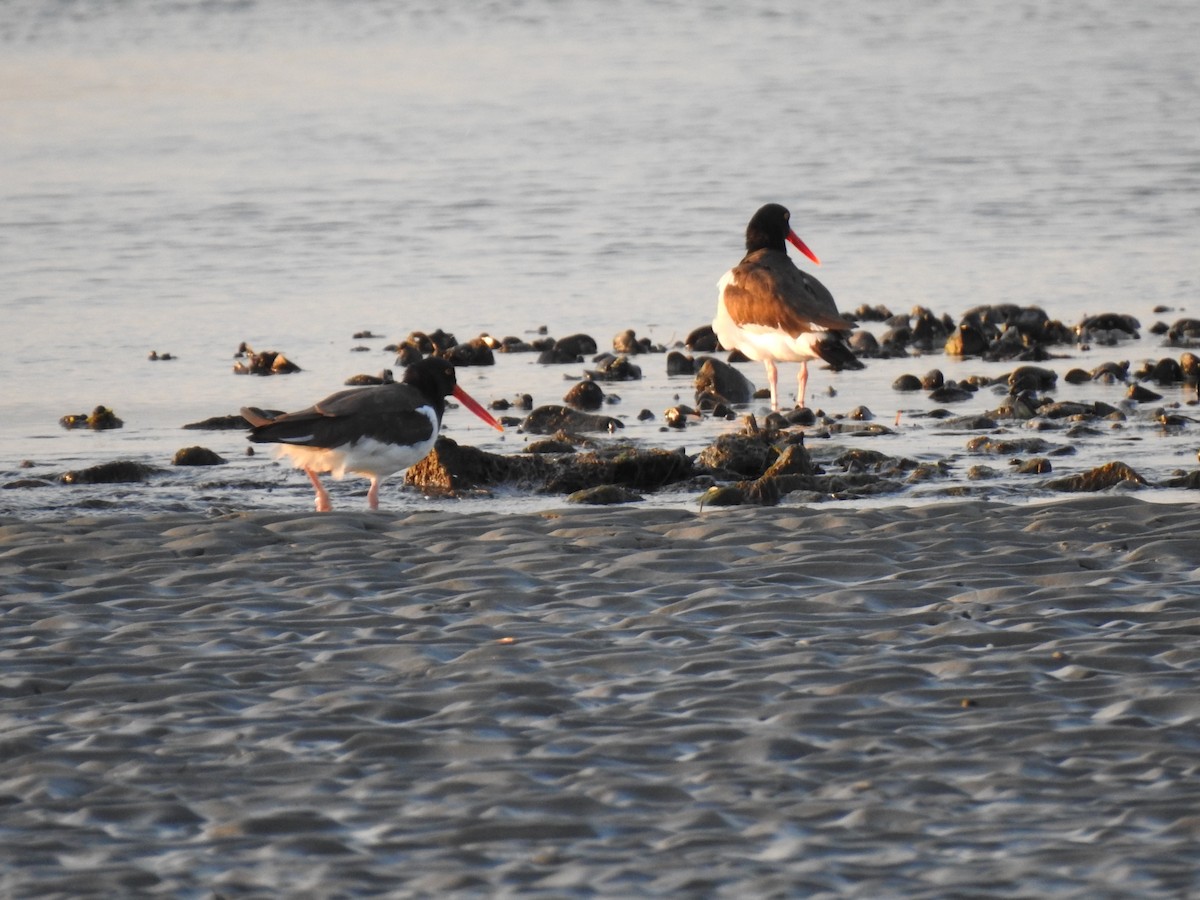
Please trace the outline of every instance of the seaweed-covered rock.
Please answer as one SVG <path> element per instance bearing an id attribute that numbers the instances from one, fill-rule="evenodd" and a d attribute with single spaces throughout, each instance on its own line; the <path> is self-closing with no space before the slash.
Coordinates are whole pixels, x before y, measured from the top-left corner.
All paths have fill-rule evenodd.
<path id="1" fill-rule="evenodd" d="M 618 485 L 599 485 L 594 487 L 582 489 L 571 494 L 567 498 L 567 502 L 592 505 L 613 505 L 638 502 L 644 499 L 642 495 L 628 488 Z"/>
<path id="2" fill-rule="evenodd" d="M 391 369 L 383 369 L 378 375 L 360 374 L 356 374 L 349 377 L 343 382 L 347 386 L 374 386 L 394 383 L 394 376 Z"/>
<path id="3" fill-rule="evenodd" d="M 1076 328 L 1077 339 L 1082 343 L 1094 343 L 1111 346 L 1120 340 L 1137 339 L 1139 335 L 1140 323 L 1134 316 L 1124 314 L 1106 313 L 1086 317 Z"/>
<path id="4" fill-rule="evenodd" d="M 60 475 L 60 481 L 65 484 L 101 484 L 145 482 L 157 471 L 154 467 L 132 461 L 122 460 L 100 464 L 83 469 L 69 471 Z"/>
<path id="5" fill-rule="evenodd" d="M 461 445 L 446 436 L 439 436 L 432 451 L 423 459 L 405 471 L 404 483 L 425 490 L 452 491 L 499 483 L 510 479 L 514 473 L 514 462 L 511 458 L 487 452 L 474 447 Z"/>
<path id="6" fill-rule="evenodd" d="M 1184 318 L 1176 321 L 1167 332 L 1167 340 L 1171 345 L 1190 347 L 1200 344 L 1200 319 L 1192 318 Z"/>
<path id="7" fill-rule="evenodd" d="M 1040 438 L 1008 439 L 997 439 L 985 435 L 970 439 L 966 446 L 967 452 L 997 455 L 1010 455 L 1022 453 L 1043 453 L 1050 449 L 1052 445 Z"/>
<path id="8" fill-rule="evenodd" d="M 694 353 L 712 353 L 721 350 L 720 345 L 710 323 L 697 328 L 690 332 L 685 340 L 685 346 Z"/>
<path id="9" fill-rule="evenodd" d="M 479 337 L 463 343 L 456 344 L 443 350 L 438 351 L 437 355 L 447 360 L 457 367 L 480 366 L 490 366 L 495 364 L 494 351 L 488 338 Z"/>
<path id="10" fill-rule="evenodd" d="M 808 452 L 802 443 L 787 444 L 763 474 L 763 478 L 773 478 L 787 475 L 810 476 L 814 474 L 814 468 L 812 460 Z"/>
<path id="11" fill-rule="evenodd" d="M 1045 487 L 1050 490 L 1066 492 L 1093 492 L 1108 489 L 1120 484 L 1145 485 L 1149 482 L 1124 462 L 1114 461 L 1085 472 L 1056 479 L 1046 482 Z"/>
<path id="12" fill-rule="evenodd" d="M 101 405 L 94 408 L 90 414 L 68 414 L 60 418 L 59 423 L 65 429 L 87 428 L 93 430 L 105 430 L 123 428 L 124 422 L 109 408 Z"/>
<path id="13" fill-rule="evenodd" d="M 694 477 L 696 471 L 692 460 L 680 449 L 669 451 L 658 448 L 648 449 L 630 446 L 616 446 L 572 455 L 552 458 L 553 468 L 544 475 L 541 491 L 553 493 L 571 493 L 585 488 L 607 484 L 621 485 L 639 490 L 653 490 Z"/>
<path id="14" fill-rule="evenodd" d="M 562 399 L 567 405 L 580 410 L 591 411 L 598 409 L 603 405 L 605 398 L 603 390 L 596 382 L 589 380 L 583 380 L 574 385 Z"/>
<path id="15" fill-rule="evenodd" d="M 172 465 L 179 466 L 210 466 L 226 464 L 226 460 L 210 449 L 200 446 L 191 446 L 193 447 L 182 448 L 176 452 L 172 460 Z"/>
<path id="16" fill-rule="evenodd" d="M 1200 469 L 1186 474 L 1173 477 L 1162 482 L 1162 485 L 1166 487 L 1200 490 Z"/>
<path id="17" fill-rule="evenodd" d="M 271 350 L 259 352 L 254 351 L 247 343 L 242 342 L 234 356 L 236 361 L 233 368 L 234 374 L 251 374 L 263 376 L 282 374 L 291 374 L 301 371 L 300 367 L 280 352 Z"/>
<path id="18" fill-rule="evenodd" d="M 696 458 L 697 467 L 718 473 L 727 472 L 753 478 L 760 477 L 778 454 L 766 432 L 719 435 L 714 443 L 700 451 Z"/>
<path id="19" fill-rule="evenodd" d="M 625 356 L 614 356 L 610 354 L 605 354 L 595 358 L 596 369 L 588 371 L 588 376 L 595 380 L 608 381 L 634 381 L 639 380 L 643 377 L 641 368 L 633 363 Z"/>
<path id="20" fill-rule="evenodd" d="M 1009 392 L 1015 394 L 1025 390 L 1035 391 L 1044 391 L 1053 389 L 1057 381 L 1057 374 L 1052 370 L 1034 366 L 1020 366 L 1012 371 L 1008 378 Z"/>
<path id="21" fill-rule="evenodd" d="M 707 356 L 700 364 L 697 370 L 695 381 L 695 390 L 698 395 L 709 393 L 714 394 L 730 404 L 747 404 L 754 398 L 755 386 L 741 372 L 726 362 Z"/>
<path id="22" fill-rule="evenodd" d="M 588 432 L 613 432 L 625 426 L 621 421 L 611 417 L 589 414 L 558 405 L 546 405 L 536 409 L 526 417 L 521 426 L 524 431 L 535 434 L 552 434 L 561 430 Z"/>
<path id="23" fill-rule="evenodd" d="M 676 376 L 683 375 L 690 376 L 695 374 L 696 368 L 696 360 L 678 351 L 672 351 L 667 354 L 666 369 L 668 376 Z"/>

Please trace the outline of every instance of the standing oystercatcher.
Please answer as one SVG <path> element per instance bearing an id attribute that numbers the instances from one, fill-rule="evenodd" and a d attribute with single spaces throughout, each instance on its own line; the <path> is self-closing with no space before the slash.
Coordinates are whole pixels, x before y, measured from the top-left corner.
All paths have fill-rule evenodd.
<path id="1" fill-rule="evenodd" d="M 746 256 L 719 281 L 718 310 L 712 326 L 722 346 L 764 362 L 769 383 L 772 409 L 778 409 L 776 362 L 790 361 L 799 362 L 797 406 L 804 407 L 808 376 L 807 361 L 820 358 L 836 369 L 862 367 L 845 339 L 852 325 L 840 315 L 830 292 L 814 277 L 798 269 L 787 254 L 785 241 L 789 241 L 817 265 L 821 262 L 789 226 L 790 211 L 778 204 L 767 204 L 757 211 L 746 228 Z"/>
<path id="2" fill-rule="evenodd" d="M 339 391 L 304 410 L 271 417 L 254 408 L 243 408 L 240 413 L 253 427 L 249 440 L 258 443 L 279 443 L 279 454 L 291 457 L 293 465 L 304 470 L 316 489 L 316 511 L 330 511 L 330 499 L 318 476 L 327 472 L 340 480 L 347 472 L 369 477 L 368 506 L 377 510 L 379 481 L 418 462 L 428 454 L 437 440 L 447 396 L 453 396 L 491 426 L 503 431 L 502 426 L 457 384 L 453 366 L 443 359 L 431 357 L 416 362 L 405 370 L 402 382 Z"/>

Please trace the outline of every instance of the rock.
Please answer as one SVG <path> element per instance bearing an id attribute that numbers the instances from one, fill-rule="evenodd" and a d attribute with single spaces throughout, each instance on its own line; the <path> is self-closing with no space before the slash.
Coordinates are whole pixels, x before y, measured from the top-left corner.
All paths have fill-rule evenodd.
<path id="1" fill-rule="evenodd" d="M 1158 385 L 1166 387 L 1176 385 L 1184 381 L 1184 374 L 1181 362 L 1169 357 L 1158 360 L 1147 372 L 1147 376 Z"/>
<path id="2" fill-rule="evenodd" d="M 613 349 L 618 354 L 626 354 L 631 355 L 650 352 L 654 349 L 651 340 L 647 338 L 638 339 L 633 329 L 626 329 L 613 337 Z"/>
<path id="3" fill-rule="evenodd" d="M 893 382 L 892 386 L 893 390 L 904 392 L 914 392 L 922 389 L 922 385 L 921 380 L 914 375 L 910 374 L 905 374 L 900 376 Z"/>
<path id="4" fill-rule="evenodd" d="M 1050 490 L 1066 492 L 1093 492 L 1108 489 L 1120 484 L 1146 485 L 1147 481 L 1128 465 L 1119 461 L 1114 461 L 1086 472 L 1047 481 L 1045 487 Z"/>
<path id="5" fill-rule="evenodd" d="M 1034 366 L 1020 366 L 1012 371 L 1007 379 L 1010 394 L 1016 394 L 1022 391 L 1043 391 L 1053 389 L 1057 381 L 1057 374 L 1051 370 Z"/>
<path id="6" fill-rule="evenodd" d="M 663 414 L 665 423 L 668 427 L 676 429 L 682 429 L 686 427 L 688 423 L 689 417 L 699 420 L 701 416 L 696 410 L 684 405 L 679 405 L 666 409 Z"/>
<path id="7" fill-rule="evenodd" d="M 1165 480 L 1162 484 L 1166 487 L 1200 490 L 1200 469 L 1192 472 Z"/>
<path id="8" fill-rule="evenodd" d="M 920 383 L 922 388 L 929 391 L 933 391 L 942 387 L 945 383 L 944 373 L 937 369 L 932 369 L 921 378 Z"/>
<path id="9" fill-rule="evenodd" d="M 604 393 L 598 384 L 590 380 L 584 380 L 573 386 L 564 397 L 563 401 L 570 406 L 581 410 L 590 411 L 598 409 L 604 404 Z"/>
<path id="10" fill-rule="evenodd" d="M 595 505 L 614 505 L 641 501 L 645 498 L 636 492 L 619 485 L 599 485 L 594 487 L 582 489 L 569 494 L 566 501 L 573 503 Z"/>
<path id="11" fill-rule="evenodd" d="M 949 403 L 962 402 L 970 399 L 974 396 L 973 392 L 953 381 L 950 381 L 928 394 L 929 398 L 937 403 Z"/>
<path id="12" fill-rule="evenodd" d="M 1064 376 L 1064 380 L 1070 384 L 1077 385 L 1085 383 L 1091 380 L 1091 374 L 1086 371 L 1076 367 L 1069 370 Z"/>
<path id="13" fill-rule="evenodd" d="M 363 374 L 358 374 L 350 377 L 345 380 L 344 384 L 348 386 L 370 386 L 394 383 L 394 377 L 391 369 L 383 369 L 378 376 Z"/>
<path id="14" fill-rule="evenodd" d="M 1091 375 L 1093 381 L 1110 384 L 1128 381 L 1129 361 L 1124 361 L 1119 363 L 1113 362 L 1103 363 L 1092 370 Z"/>
<path id="15" fill-rule="evenodd" d="M 476 338 L 465 343 L 457 344 L 443 350 L 438 351 L 437 355 L 447 360 L 457 367 L 478 366 L 489 366 L 495 364 L 494 353 L 489 341 L 484 338 Z"/>
<path id="16" fill-rule="evenodd" d="M 966 447 L 967 451 L 971 453 L 984 453 L 994 455 L 1011 455 L 1025 453 L 1043 453 L 1050 449 L 1052 445 L 1040 438 L 1030 438 L 1005 440 L 995 439 L 986 435 L 973 438 L 968 441 Z"/>
<path id="17" fill-rule="evenodd" d="M 577 333 L 558 339 L 554 344 L 554 349 L 560 353 L 574 357 L 580 358 L 593 355 L 597 352 L 598 346 L 594 338 L 587 334 Z"/>
<path id="18" fill-rule="evenodd" d="M 445 491 L 454 491 L 498 483 L 512 479 L 519 468 L 510 458 L 486 452 L 474 447 L 460 445 L 448 437 L 439 436 L 432 451 L 422 460 L 405 471 L 404 483 L 424 490 Z"/>
<path id="19" fill-rule="evenodd" d="M 608 381 L 623 381 L 640 380 L 642 376 L 641 368 L 631 362 L 624 356 L 615 356 L 604 354 L 593 361 L 599 364 L 596 369 L 588 372 L 589 376 L 595 380 Z"/>
<path id="20" fill-rule="evenodd" d="M 124 423 L 111 409 L 101 405 L 94 408 L 90 414 L 82 414 L 66 415 L 60 418 L 59 423 L 62 427 L 68 430 L 85 427 L 92 430 L 106 430 L 122 428 Z"/>
<path id="21" fill-rule="evenodd" d="M 235 357 L 236 361 L 233 370 L 235 374 L 251 374 L 263 376 L 278 374 L 291 374 L 301 371 L 300 367 L 278 351 L 271 351 L 255 352 L 244 341 L 239 347 Z"/>
<path id="22" fill-rule="evenodd" d="M 576 452 L 574 446 L 569 442 L 553 438 L 549 438 L 529 443 L 524 449 L 524 452 L 531 453 L 544 453 L 548 454 L 563 453 L 572 453 Z"/>
<path id="23" fill-rule="evenodd" d="M 52 482 L 38 478 L 23 478 L 1 484 L 0 488 L 7 489 L 28 489 L 54 486 Z"/>
<path id="24" fill-rule="evenodd" d="M 802 443 L 787 444 L 763 474 L 763 478 L 774 478 L 786 475 L 813 476 L 814 469 L 811 457 Z"/>
<path id="25" fill-rule="evenodd" d="M 1080 343 L 1097 343 L 1110 346 L 1120 340 L 1139 338 L 1140 323 L 1132 316 L 1120 314 L 1107 313 L 1086 317 L 1076 328 L 1076 336 Z"/>
<path id="26" fill-rule="evenodd" d="M 881 345 L 871 332 L 859 329 L 852 333 L 848 340 L 849 346 L 855 357 L 877 359 L 882 355 Z"/>
<path id="27" fill-rule="evenodd" d="M 721 348 L 711 325 L 705 325 L 691 331 L 685 341 L 686 348 L 694 353 L 717 353 Z"/>
<path id="28" fill-rule="evenodd" d="M 1200 319 L 1192 318 L 1184 318 L 1176 321 L 1169 329 L 1167 333 L 1167 340 L 1170 345 L 1190 347 L 1195 346 L 1200 342 Z"/>
<path id="29" fill-rule="evenodd" d="M 209 466 L 226 464 L 226 460 L 210 449 L 198 445 L 178 450 L 173 457 L 172 465 L 179 466 Z"/>
<path id="30" fill-rule="evenodd" d="M 892 318 L 893 314 L 887 307 L 881 304 L 873 306 L 869 306 L 862 304 L 854 310 L 854 315 L 857 320 L 865 322 L 885 322 Z"/>
<path id="31" fill-rule="evenodd" d="M 557 405 L 546 405 L 536 409 L 527 416 L 521 424 L 523 431 L 535 434 L 552 434 L 561 430 L 592 432 L 613 432 L 624 427 L 621 421 L 611 417 L 588 414 Z"/>
<path id="32" fill-rule="evenodd" d="M 696 473 L 691 459 L 680 449 L 673 451 L 655 448 L 647 449 L 625 445 L 618 445 L 584 453 L 540 458 L 552 466 L 542 476 L 541 493 L 572 493 L 579 490 L 600 485 L 620 485 L 637 490 L 655 490 L 667 485 L 692 478 Z"/>
<path id="33" fill-rule="evenodd" d="M 1195 387 L 1200 383 L 1200 358 L 1189 352 L 1184 352 L 1180 358 L 1180 363 L 1182 379 L 1185 384 Z"/>
<path id="34" fill-rule="evenodd" d="M 1127 398 L 1136 402 L 1140 403 L 1157 401 L 1162 399 L 1162 395 L 1155 392 L 1139 384 L 1133 384 L 1129 388 L 1126 394 Z"/>
<path id="35" fill-rule="evenodd" d="M 727 363 L 711 357 L 706 357 L 700 363 L 695 380 L 695 389 L 698 394 L 709 392 L 716 394 L 729 404 L 747 404 L 753 399 L 755 387 L 741 372 Z"/>
<path id="36" fill-rule="evenodd" d="M 671 351 L 667 356 L 667 376 L 685 375 L 690 376 L 695 374 L 696 370 L 696 360 L 678 351 Z"/>
<path id="37" fill-rule="evenodd" d="M 944 341 L 944 349 L 947 354 L 953 356 L 981 356 L 988 347 L 988 342 L 981 330 L 964 322 Z"/>
<path id="38" fill-rule="evenodd" d="M 405 342 L 395 347 L 396 358 L 395 365 L 406 368 L 422 359 L 423 355 L 420 349 L 414 344 L 410 342 Z"/>
<path id="39" fill-rule="evenodd" d="M 702 508 L 707 505 L 719 507 L 740 505 L 745 502 L 745 493 L 742 488 L 732 485 L 718 485 L 708 489 L 697 501 Z"/>
<path id="40" fill-rule="evenodd" d="M 807 406 L 803 408 L 796 408 L 777 415 L 781 418 L 786 427 L 808 427 L 817 424 L 817 412 Z"/>
<path id="41" fill-rule="evenodd" d="M 420 350 L 421 354 L 426 355 L 442 354 L 455 346 L 458 342 L 455 336 L 439 328 L 431 333 L 415 331 L 408 336 L 403 343 L 413 344 Z"/>
<path id="42" fill-rule="evenodd" d="M 1015 473 L 1021 475 L 1032 474 L 1049 474 L 1052 470 L 1052 466 L 1049 460 L 1040 457 L 1028 460 L 1018 461 L 1016 465 Z"/>
<path id="43" fill-rule="evenodd" d="M 132 461 L 115 461 L 97 465 L 80 470 L 68 471 L 60 476 L 60 481 L 65 484 L 101 484 L 146 482 L 157 470 L 153 467 Z"/>
<path id="44" fill-rule="evenodd" d="M 755 434 L 742 433 L 719 435 L 714 443 L 700 451 L 696 458 L 696 467 L 718 473 L 733 473 L 751 478 L 761 477 L 777 455 L 766 432 Z"/>
<path id="45" fill-rule="evenodd" d="M 1081 419 L 1086 418 L 1096 418 L 1095 406 L 1088 404 L 1066 401 L 1062 402 L 1048 402 L 1038 407 L 1037 414 L 1050 419 L 1075 418 Z"/>

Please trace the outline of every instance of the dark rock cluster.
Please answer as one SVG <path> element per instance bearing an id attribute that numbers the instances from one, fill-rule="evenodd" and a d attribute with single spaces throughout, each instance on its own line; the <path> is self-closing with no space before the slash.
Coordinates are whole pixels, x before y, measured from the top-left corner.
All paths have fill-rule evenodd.
<path id="1" fill-rule="evenodd" d="M 233 368 L 235 374 L 250 374 L 263 376 L 295 373 L 301 371 L 300 367 L 278 351 L 267 351 L 257 352 L 244 342 L 239 345 L 234 357 L 235 361 Z"/>
<path id="2" fill-rule="evenodd" d="M 94 430 L 106 430 L 122 428 L 124 424 L 123 420 L 118 417 L 111 408 L 101 405 L 94 408 L 90 414 L 70 414 L 62 416 L 59 420 L 59 424 L 64 428 L 69 430 L 83 428 Z"/>

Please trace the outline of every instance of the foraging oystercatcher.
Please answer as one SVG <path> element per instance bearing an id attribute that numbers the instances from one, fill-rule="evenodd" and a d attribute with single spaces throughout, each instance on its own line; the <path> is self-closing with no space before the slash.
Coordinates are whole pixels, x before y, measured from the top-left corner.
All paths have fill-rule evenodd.
<path id="1" fill-rule="evenodd" d="M 402 381 L 337 392 L 306 409 L 271 417 L 254 408 L 242 408 L 241 415 L 253 426 L 249 441 L 280 444 L 279 453 L 291 457 L 294 466 L 304 470 L 316 489 L 316 511 L 330 511 L 330 499 L 318 476 L 327 472 L 340 480 L 347 472 L 369 477 L 368 506 L 378 510 L 378 491 L 380 480 L 421 460 L 432 450 L 441 427 L 446 397 L 453 396 L 485 422 L 502 432 L 502 425 L 457 384 L 453 366 L 442 358 L 428 357 L 406 368 Z"/>
<path id="2" fill-rule="evenodd" d="M 772 409 L 778 409 L 776 362 L 791 361 L 800 362 L 797 405 L 804 408 L 808 360 L 823 359 L 835 369 L 863 368 L 845 339 L 852 326 L 839 313 L 831 293 L 816 278 L 798 269 L 788 255 L 784 241 L 789 241 L 818 266 L 819 259 L 790 228 L 790 211 L 778 204 L 766 204 L 755 213 L 746 229 L 746 256 L 719 281 L 718 310 L 712 324 L 721 346 L 764 362 L 769 383 Z"/>

